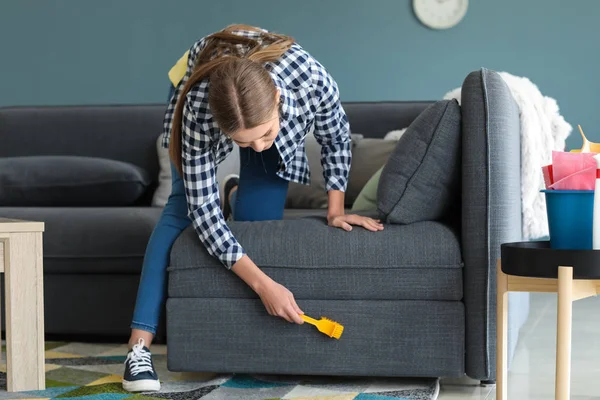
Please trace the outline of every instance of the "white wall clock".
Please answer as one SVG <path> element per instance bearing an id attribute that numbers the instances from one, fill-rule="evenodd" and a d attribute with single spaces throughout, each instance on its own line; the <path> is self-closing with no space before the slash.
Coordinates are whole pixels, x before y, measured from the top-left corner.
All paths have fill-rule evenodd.
<path id="1" fill-rule="evenodd" d="M 463 18 L 467 12 L 468 4 L 468 0 L 413 0 L 413 5 L 414 11 L 418 19 L 426 26 L 433 29 L 446 29 L 457 25 Z"/>

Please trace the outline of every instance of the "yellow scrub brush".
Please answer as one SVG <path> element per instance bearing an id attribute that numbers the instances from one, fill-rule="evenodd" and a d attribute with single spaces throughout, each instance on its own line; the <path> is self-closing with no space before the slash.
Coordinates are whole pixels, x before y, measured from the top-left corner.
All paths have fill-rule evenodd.
<path id="1" fill-rule="evenodd" d="M 336 339 L 340 339 L 344 329 L 342 325 L 337 322 L 328 319 L 322 316 L 319 321 L 305 315 L 301 315 L 301 318 L 306 322 L 315 326 L 322 333 L 328 336 Z"/>

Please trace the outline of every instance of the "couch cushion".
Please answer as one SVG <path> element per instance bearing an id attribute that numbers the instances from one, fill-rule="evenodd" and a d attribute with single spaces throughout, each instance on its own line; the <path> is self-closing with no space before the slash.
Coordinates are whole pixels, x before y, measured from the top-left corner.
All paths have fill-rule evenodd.
<path id="1" fill-rule="evenodd" d="M 351 208 L 351 212 L 364 211 L 377 211 L 377 192 L 380 179 L 383 170 L 383 166 L 371 177 L 360 192 Z"/>
<path id="2" fill-rule="evenodd" d="M 323 174 L 323 168 L 321 162 L 321 146 L 311 131 L 306 137 L 303 144 L 310 173 L 310 185 L 305 185 L 294 182 L 290 182 L 286 200 L 286 207 L 293 209 L 323 209 L 327 208 L 328 202 L 328 196 L 325 185 L 325 180 Z M 352 148 L 353 150 L 359 141 L 364 137 L 360 134 L 351 134 Z"/>
<path id="3" fill-rule="evenodd" d="M 376 172 L 385 165 L 396 146 L 398 140 L 393 140 L 365 138 L 358 142 L 357 146 L 353 149 L 352 162 L 348 185 L 345 195 L 345 203 L 346 207 L 351 207 L 360 193 L 367 183 Z"/>
<path id="4" fill-rule="evenodd" d="M 386 225 L 384 231 L 374 233 L 361 229 L 346 232 L 336 228 L 328 227 L 321 217 L 256 223 L 240 222 L 230 224 L 232 231 L 254 262 L 270 276 L 291 290 L 297 299 L 393 299 L 460 300 L 462 296 L 462 279 L 460 246 L 455 231 L 440 223 L 426 222 L 409 225 Z M 209 298 L 228 297 L 247 298 L 256 296 L 239 278 L 207 253 L 192 229 L 187 229 L 177 240 L 172 250 L 169 278 L 169 297 L 200 297 Z"/>
<path id="5" fill-rule="evenodd" d="M 461 122 L 460 107 L 454 99 L 435 103 L 424 111 L 409 127 L 399 141 L 389 160 L 383 169 L 378 187 L 377 198 L 378 208 L 389 223 L 409 224 L 414 222 L 436 220 L 448 215 L 451 210 L 458 210 L 460 205 L 461 139 Z"/>
<path id="6" fill-rule="evenodd" d="M 293 182 L 289 184 L 286 202 L 286 208 L 301 209 L 322 209 L 327 208 L 328 200 L 328 196 L 325 187 L 325 183 L 323 175 L 323 170 L 320 161 L 320 152 L 321 148 L 314 136 L 309 134 L 306 138 L 304 143 L 305 151 L 309 166 L 310 176 L 310 185 L 305 185 Z"/>
<path id="7" fill-rule="evenodd" d="M 172 186 L 171 163 L 168 149 L 162 146 L 163 138 L 162 134 L 158 136 L 156 146 L 159 166 L 158 183 L 153 195 L 151 205 L 154 207 L 164 207 L 166 204 L 171 193 Z"/>
<path id="8" fill-rule="evenodd" d="M 350 208 L 361 190 L 374 173 L 385 164 L 394 148 L 397 141 L 372 138 L 366 138 L 361 134 L 352 134 L 352 163 L 345 195 L 345 205 Z M 321 162 L 321 147 L 313 136 L 306 136 L 305 149 L 311 174 L 311 185 L 304 185 L 292 182 L 290 183 L 286 202 L 286 207 L 294 209 L 323 209 L 328 207 L 328 195 L 326 191 Z"/>
<path id="9" fill-rule="evenodd" d="M 140 199 L 152 181 L 143 169 L 130 163 L 115 160 L 93 157 L 65 156 L 25 156 L 0 158 L 0 206 L 38 207 L 51 206 L 85 206 L 92 207 L 115 206 L 130 206 Z"/>
<path id="10" fill-rule="evenodd" d="M 162 146 L 163 138 L 161 134 L 157 139 L 156 147 L 157 151 L 160 170 L 158 176 L 158 185 L 153 195 L 151 205 L 154 207 L 164 207 L 166 204 L 171 193 L 172 187 L 171 163 L 168 149 Z M 224 199 L 224 181 L 227 176 L 231 174 L 240 174 L 240 150 L 238 145 L 233 142 L 233 150 L 217 167 L 216 177 L 219 184 L 220 199 Z"/>
<path id="11" fill-rule="evenodd" d="M 75 273 L 79 274 L 96 273 L 109 273 L 140 274 L 144 254 L 149 237 L 162 211 L 162 208 L 142 207 L 80 208 L 64 208 L 60 207 L 46 208 L 21 208 L 1 207 L 0 213 L 2 217 L 41 221 L 45 222 L 44 243 L 44 273 Z"/>

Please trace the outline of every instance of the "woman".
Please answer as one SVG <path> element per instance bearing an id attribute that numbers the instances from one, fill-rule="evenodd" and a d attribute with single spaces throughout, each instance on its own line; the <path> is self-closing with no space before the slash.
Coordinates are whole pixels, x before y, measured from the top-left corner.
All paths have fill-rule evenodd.
<path id="1" fill-rule="evenodd" d="M 159 390 L 160 384 L 153 367 L 149 346 L 155 333 L 165 296 L 165 279 L 171 245 L 182 231 L 192 222 L 201 241 L 210 253 L 247 283 L 261 299 L 268 313 L 302 325 L 301 311 L 290 291 L 270 278 L 252 262 L 225 223 L 226 217 L 221 210 L 215 167 L 232 151 L 234 142 L 240 146 L 241 167 L 240 178 L 227 181 L 224 211 L 232 210 L 234 220 L 249 221 L 282 219 L 289 180 L 309 184 L 309 171 L 303 144 L 307 133 L 311 128 L 322 147 L 322 161 L 329 200 L 327 224 L 350 231 L 355 224 L 375 232 L 384 228 L 379 221 L 364 217 L 344 214 L 344 196 L 351 160 L 349 123 L 340 102 L 336 83 L 322 66 L 289 37 L 244 25 L 234 25 L 200 40 L 189 50 L 185 75 L 176 87 L 166 114 L 164 126 L 164 145 L 170 149 L 173 181 L 172 193 L 147 247 L 133 320 L 130 343 L 131 349 L 127 356 L 123 386 L 128 391 L 146 391 Z"/>

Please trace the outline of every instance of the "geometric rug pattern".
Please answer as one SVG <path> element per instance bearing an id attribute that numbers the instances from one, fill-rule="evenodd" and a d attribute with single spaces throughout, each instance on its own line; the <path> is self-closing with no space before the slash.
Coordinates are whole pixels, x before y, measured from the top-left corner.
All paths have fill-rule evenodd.
<path id="1" fill-rule="evenodd" d="M 157 400 L 161 399 L 184 400 L 346 400 L 435 400 L 440 392 L 438 379 L 417 379 L 314 377 L 229 375 L 202 373 L 173 373 L 166 369 L 166 345 L 152 345 L 153 360 L 161 382 L 161 392 L 134 394 L 123 391 L 121 382 L 127 345 L 52 342 L 46 342 L 46 390 L 14 393 L 6 393 L 6 364 L 0 364 L 0 400 L 6 399 L 119 400 Z"/>

